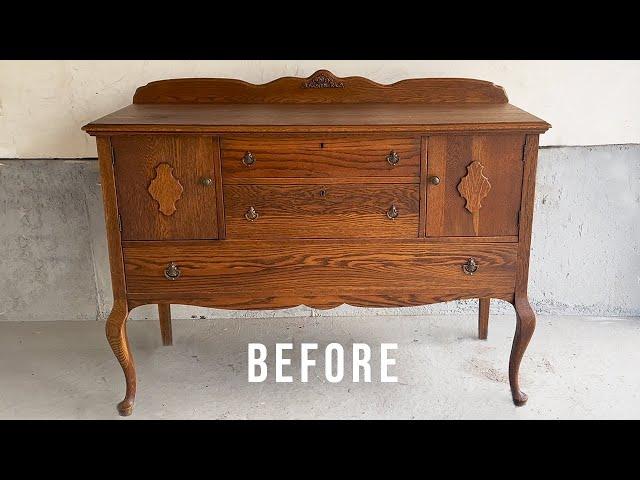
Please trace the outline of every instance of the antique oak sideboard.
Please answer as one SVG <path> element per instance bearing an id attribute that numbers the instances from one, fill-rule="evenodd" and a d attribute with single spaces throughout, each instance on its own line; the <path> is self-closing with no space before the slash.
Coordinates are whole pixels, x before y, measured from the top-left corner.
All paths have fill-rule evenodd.
<path id="1" fill-rule="evenodd" d="M 272 309 L 302 305 L 325 309 L 344 304 L 382 307 L 416 305 L 479 297 L 479 338 L 487 338 L 490 297 L 513 303 L 517 320 L 509 364 L 509 378 L 514 404 L 523 405 L 527 399 L 517 382 L 520 363 L 535 327 L 535 315 L 526 297 L 539 135 L 551 125 L 509 104 L 504 89 L 489 82 L 469 79 L 425 78 L 382 85 L 361 77 L 339 78 L 322 69 L 308 78 L 284 77 L 260 86 L 233 79 L 207 78 L 162 80 L 137 88 L 131 105 L 82 127 L 97 139 L 107 230 L 114 304 L 106 326 L 106 335 L 126 377 L 126 395 L 118 405 L 120 415 L 132 414 L 137 380 L 125 326 L 130 310 L 144 304 L 158 304 L 163 344 L 172 344 L 170 309 L 172 303 L 232 309 Z"/>

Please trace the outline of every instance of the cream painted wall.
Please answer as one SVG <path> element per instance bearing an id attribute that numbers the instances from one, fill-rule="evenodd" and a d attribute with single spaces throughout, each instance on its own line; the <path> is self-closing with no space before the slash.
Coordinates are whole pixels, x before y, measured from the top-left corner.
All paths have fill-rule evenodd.
<path id="1" fill-rule="evenodd" d="M 541 145 L 583 145 L 640 143 L 640 61 L 274 61 L 260 60 L 256 61 L 0 61 L 0 158 L 71 158 L 96 156 L 95 141 L 79 130 L 82 125 L 96 118 L 129 104 L 136 87 L 154 80 L 175 77 L 235 77 L 254 83 L 263 83 L 284 75 L 307 76 L 320 68 L 327 68 L 339 76 L 362 75 L 384 84 L 411 77 L 469 77 L 489 80 L 505 87 L 511 102 L 550 122 L 554 127 L 541 138 Z"/>

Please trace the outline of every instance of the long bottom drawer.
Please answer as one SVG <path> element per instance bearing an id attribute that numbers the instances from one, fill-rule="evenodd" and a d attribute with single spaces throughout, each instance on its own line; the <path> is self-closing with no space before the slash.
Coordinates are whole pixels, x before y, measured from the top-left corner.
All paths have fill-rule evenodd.
<path id="1" fill-rule="evenodd" d="M 306 298 L 325 298 L 328 304 L 352 303 L 349 298 L 398 298 L 397 302 L 367 301 L 361 304 L 403 304 L 422 303 L 417 294 L 429 293 L 443 299 L 489 296 L 505 297 L 514 291 L 517 244 L 509 243 L 474 244 L 454 243 L 431 243 L 419 240 L 342 242 L 313 240 L 280 242 L 264 241 L 225 241 L 149 244 L 129 244 L 123 249 L 128 297 L 141 303 L 164 301 L 172 303 L 200 303 L 196 300 L 209 299 L 204 303 L 227 308 L 262 308 L 266 298 L 274 308 Z M 478 269 L 471 275 L 468 261 L 472 258 Z M 287 298 L 286 302 L 277 302 L 278 297 Z"/>

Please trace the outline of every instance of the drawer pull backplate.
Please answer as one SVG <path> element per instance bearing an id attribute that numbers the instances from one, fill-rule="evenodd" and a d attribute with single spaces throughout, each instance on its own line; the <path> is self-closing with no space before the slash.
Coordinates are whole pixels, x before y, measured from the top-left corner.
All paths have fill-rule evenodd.
<path id="1" fill-rule="evenodd" d="M 465 274 L 469 275 L 473 275 L 478 269 L 479 268 L 477 263 L 474 258 L 470 258 L 463 264 L 462 268 Z"/>
<path id="2" fill-rule="evenodd" d="M 253 206 L 252 207 L 251 205 L 245 214 L 245 219 L 249 221 L 254 221 L 258 219 L 259 215 Z"/>
<path id="3" fill-rule="evenodd" d="M 177 265 L 173 262 L 172 262 L 165 268 L 164 273 L 165 277 L 170 280 L 176 280 L 181 274 L 181 272 Z"/>

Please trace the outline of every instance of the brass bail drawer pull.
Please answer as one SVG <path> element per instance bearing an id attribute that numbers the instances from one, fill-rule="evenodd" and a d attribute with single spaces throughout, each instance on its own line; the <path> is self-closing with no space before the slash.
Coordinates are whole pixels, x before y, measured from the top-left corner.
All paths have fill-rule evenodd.
<path id="1" fill-rule="evenodd" d="M 176 280 L 181 274 L 181 272 L 177 265 L 173 262 L 172 262 L 165 268 L 164 273 L 165 277 L 170 280 Z"/>
<path id="2" fill-rule="evenodd" d="M 256 159 L 254 155 L 250 152 L 246 152 L 243 157 L 242 159 L 242 163 L 246 166 L 251 166 L 255 163 Z"/>
<path id="3" fill-rule="evenodd" d="M 396 219 L 399 215 L 398 209 L 397 209 L 395 205 L 391 205 L 391 207 L 387 210 L 386 215 L 390 220 L 392 220 Z"/>
<path id="4" fill-rule="evenodd" d="M 386 158 L 387 162 L 392 166 L 394 166 L 398 164 L 400 160 L 399 156 L 396 152 L 392 150 L 388 155 Z"/>
<path id="5" fill-rule="evenodd" d="M 250 206 L 250 207 L 247 211 L 244 216 L 245 216 L 246 220 L 250 221 L 254 221 L 258 219 L 259 215 L 253 206 Z"/>
<path id="6" fill-rule="evenodd" d="M 465 274 L 469 275 L 473 275 L 478 269 L 479 268 L 477 263 L 475 259 L 473 258 L 469 258 L 462 266 L 462 268 Z"/>

